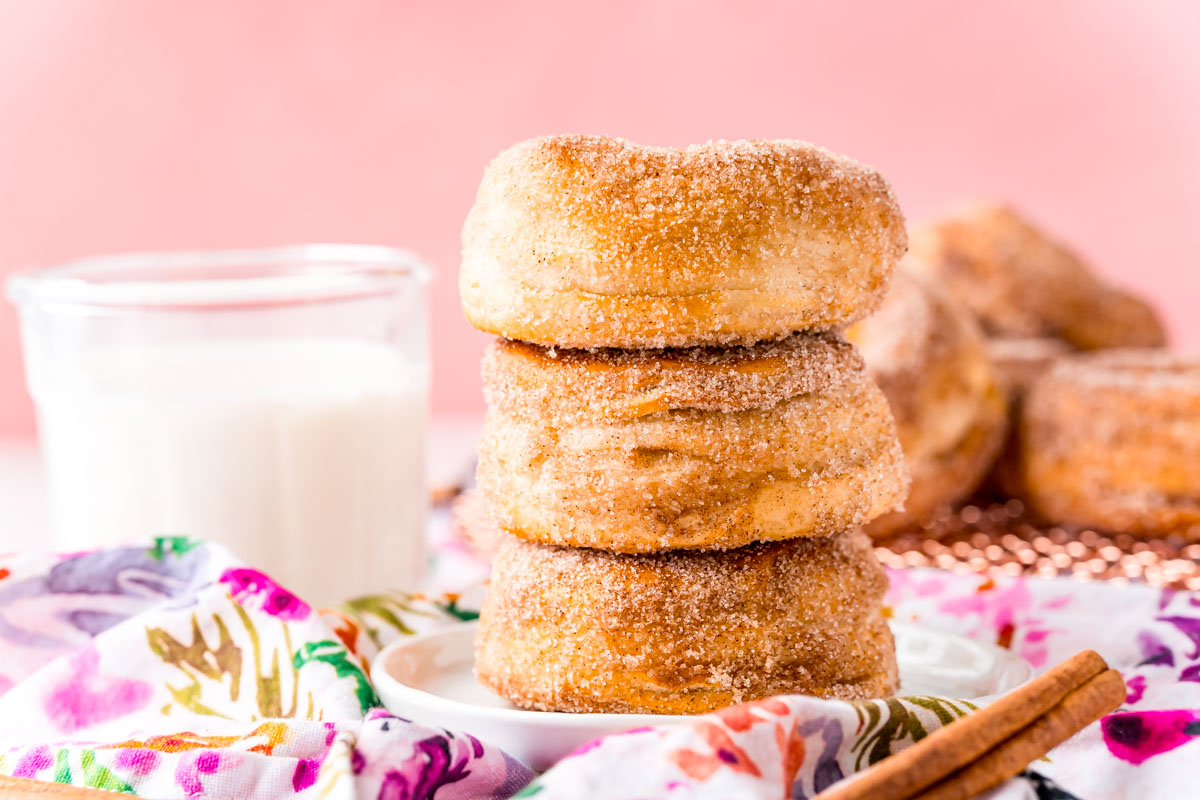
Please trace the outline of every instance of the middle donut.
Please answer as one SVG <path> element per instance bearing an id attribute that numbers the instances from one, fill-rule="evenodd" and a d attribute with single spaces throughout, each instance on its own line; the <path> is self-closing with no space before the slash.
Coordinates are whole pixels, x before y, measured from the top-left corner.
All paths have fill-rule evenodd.
<path id="1" fill-rule="evenodd" d="M 489 407 L 479 447 L 478 485 L 498 527 L 525 540 L 626 553 L 644 553 L 678 549 L 730 549 L 756 542 L 836 534 L 901 506 L 909 483 L 888 401 L 866 373 L 859 353 L 837 333 L 816 333 L 746 347 L 591 351 L 555 349 L 509 340 L 496 340 L 483 359 L 484 391 Z"/>

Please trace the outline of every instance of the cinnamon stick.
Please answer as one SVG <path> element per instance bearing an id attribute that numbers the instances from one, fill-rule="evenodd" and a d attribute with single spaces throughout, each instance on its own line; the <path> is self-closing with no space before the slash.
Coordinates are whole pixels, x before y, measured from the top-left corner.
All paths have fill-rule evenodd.
<path id="1" fill-rule="evenodd" d="M 1032 762 L 1080 730 L 1118 707 L 1126 697 L 1126 685 L 1116 670 L 1107 670 L 1067 696 L 1061 704 L 978 760 L 949 776 L 928 790 L 917 795 L 915 800 L 967 800 L 998 785 L 1019 772 Z"/>
<path id="2" fill-rule="evenodd" d="M 1070 694 L 1107 669 L 1107 665 L 1097 653 L 1087 650 L 1076 655 L 1030 682 L 985 707 L 934 732 L 909 748 L 884 760 L 850 780 L 838 783 L 818 795 L 814 800 L 862 800 L 866 798 L 888 798 L 892 800 L 906 800 L 976 760 L 1056 707 Z"/>

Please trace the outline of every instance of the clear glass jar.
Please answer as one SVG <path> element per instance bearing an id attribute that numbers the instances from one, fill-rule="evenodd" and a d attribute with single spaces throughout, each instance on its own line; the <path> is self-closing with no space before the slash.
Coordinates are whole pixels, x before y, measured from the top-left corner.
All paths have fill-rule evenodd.
<path id="1" fill-rule="evenodd" d="M 42 451 L 47 467 L 57 548 L 75 551 L 170 534 L 217 540 L 312 603 L 327 604 L 369 591 L 413 587 L 423 567 L 423 530 L 427 501 L 424 466 L 429 368 L 426 299 L 431 270 L 411 253 L 380 247 L 353 245 L 308 245 L 259 250 L 125 255 L 95 258 L 14 276 L 8 289 L 20 312 L 27 381 L 36 406 Z"/>

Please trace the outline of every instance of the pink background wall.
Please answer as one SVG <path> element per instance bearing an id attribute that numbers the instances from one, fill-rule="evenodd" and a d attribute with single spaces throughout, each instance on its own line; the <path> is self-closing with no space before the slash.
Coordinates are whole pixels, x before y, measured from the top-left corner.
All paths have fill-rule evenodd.
<path id="1" fill-rule="evenodd" d="M 253 245 L 305 240 L 388 243 L 414 247 L 443 269 L 433 295 L 437 365 L 435 409 L 446 414 L 480 409 L 475 361 L 485 339 L 460 321 L 454 284 L 459 228 L 486 159 L 516 139 L 551 132 L 600 132 L 658 144 L 680 144 L 712 138 L 801 136 L 876 165 L 891 179 L 910 218 L 919 219 L 963 197 L 995 196 L 1016 201 L 1091 257 L 1099 270 L 1158 299 L 1180 344 L 1200 345 L 1196 263 L 1200 234 L 1200 3 L 1075 0 L 766 3 L 713 0 L 579 4 L 556 2 L 417 3 L 313 0 L 212 0 L 188 4 L 153 0 L 0 0 L 0 274 L 26 265 L 125 249 Z M 14 313 L 0 307 L 0 435 L 30 434 L 33 416 L 22 386 Z"/>

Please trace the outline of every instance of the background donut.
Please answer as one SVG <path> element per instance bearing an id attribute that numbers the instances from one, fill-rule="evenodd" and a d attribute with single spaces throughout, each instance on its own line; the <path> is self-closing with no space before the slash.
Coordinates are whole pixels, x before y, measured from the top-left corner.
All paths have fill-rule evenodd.
<path id="1" fill-rule="evenodd" d="M 1034 384 L 1026 400 L 1022 430 L 1023 477 L 1033 511 L 1052 522 L 1156 536 L 1179 532 L 1194 538 L 1200 531 L 1200 433 L 1200 362 L 1160 350 L 1116 350 L 1064 357 Z"/>
<path id="2" fill-rule="evenodd" d="M 1007 396 L 1009 425 L 1005 443 L 984 483 L 987 490 L 1002 497 L 1025 498 L 1027 491 L 1022 474 L 1021 431 L 1025 399 L 1032 385 L 1061 358 L 1071 353 L 1072 349 L 1063 340 L 1048 338 L 1025 339 L 1005 338 L 992 338 L 987 341 L 987 352 Z"/>
<path id="3" fill-rule="evenodd" d="M 989 336 L 1027 338 L 1058 337 L 1076 348 L 1155 347 L 1165 344 L 1166 334 L 1155 311 L 1141 299 L 1101 281 L 1076 254 L 1006 206 L 982 204 L 968 207 L 913 230 L 911 240 L 913 266 L 926 272 L 975 315 Z"/>
<path id="4" fill-rule="evenodd" d="M 904 510 L 886 514 L 867 526 L 872 536 L 883 536 L 927 521 L 939 507 L 965 499 L 977 488 L 1000 448 L 1006 429 L 1005 399 L 987 355 L 984 340 L 973 318 L 961 306 L 922 277 L 902 268 L 894 278 L 892 290 L 874 315 L 850 329 L 846 336 L 860 348 L 871 376 L 878 382 L 889 402 L 912 479 Z"/>

